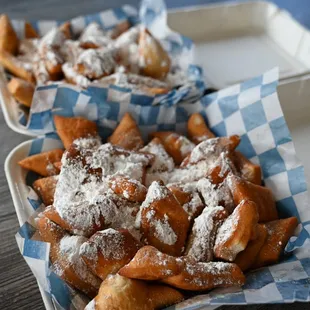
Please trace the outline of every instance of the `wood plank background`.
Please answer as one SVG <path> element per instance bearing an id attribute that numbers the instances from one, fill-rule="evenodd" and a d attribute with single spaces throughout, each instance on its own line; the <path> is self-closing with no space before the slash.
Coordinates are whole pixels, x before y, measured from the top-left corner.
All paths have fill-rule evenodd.
<path id="1" fill-rule="evenodd" d="M 0 115 L 0 164 L 0 206 L 0 310 L 4 309 L 33 310 L 45 309 L 34 277 L 20 254 L 15 241 L 15 234 L 19 227 L 17 219 L 5 176 L 3 167 L 4 161 L 9 152 L 17 145 L 30 138 L 16 133 L 7 127 L 1 110 Z M 139 0 L 120 1 L 118 0 L 91 0 L 87 1 L 79 0 L 30 0 L 26 1 L 22 0 L 14 0 L 6 1 L 0 0 L 1 13 L 5 12 L 14 18 L 23 18 L 31 20 L 40 19 L 55 19 L 64 20 L 68 18 L 83 14 L 97 12 L 107 8 L 118 7 L 123 3 L 128 3 L 138 6 Z M 309 304 L 296 303 L 289 305 L 272 305 L 240 306 L 222 307 L 222 309 L 229 310 L 241 309 L 248 310 L 296 310 L 309 309 Z M 167 2 L 170 7 L 175 7 L 185 4 L 192 3 L 191 0 L 185 0 L 181 1 L 171 0 Z M 210 2 L 206 0 L 196 1 L 194 4 Z"/>

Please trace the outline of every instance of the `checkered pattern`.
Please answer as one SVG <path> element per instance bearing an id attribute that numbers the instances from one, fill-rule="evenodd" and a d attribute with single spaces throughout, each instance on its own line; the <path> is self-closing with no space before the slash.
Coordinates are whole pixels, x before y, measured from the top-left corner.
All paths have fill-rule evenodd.
<path id="1" fill-rule="evenodd" d="M 109 87 L 92 86 L 84 90 L 76 86 L 54 84 L 37 88 L 34 95 L 28 122 L 24 113 L 20 108 L 19 115 L 19 123 L 30 131 L 38 135 L 46 134 L 54 130 L 52 123 L 52 117 L 54 113 L 59 113 L 60 109 L 62 114 L 68 116 L 85 114 L 87 109 L 87 115 L 92 119 L 96 119 L 106 112 L 107 106 L 113 107 L 111 113 L 114 114 L 128 105 L 141 106 L 150 106 L 158 104 L 165 106 L 172 106 L 181 101 L 194 102 L 201 97 L 205 89 L 202 72 L 200 68 L 189 63 L 191 59 L 190 54 L 193 49 L 193 43 L 190 39 L 183 36 L 170 30 L 166 23 L 166 9 L 164 1 L 160 0 L 156 1 L 143 0 L 140 9 L 140 14 L 132 7 L 127 5 L 117 9 L 109 10 L 99 13 L 75 18 L 70 21 L 72 28 L 74 34 L 79 34 L 85 26 L 94 21 L 98 23 L 105 29 L 111 29 L 124 20 L 129 20 L 132 25 L 141 22 L 146 25 L 161 42 L 170 55 L 174 65 L 180 66 L 187 71 L 187 82 L 182 87 L 175 89 L 164 95 L 143 95 L 135 93 L 133 90 L 112 85 Z M 32 24 L 42 36 L 51 29 L 62 23 L 57 21 L 39 21 Z M 16 20 L 13 24 L 17 32 L 21 37 L 24 32 L 24 22 Z M 165 32 L 165 36 L 161 35 Z"/>
<path id="2" fill-rule="evenodd" d="M 74 100 L 81 103 L 77 105 L 70 105 L 66 112 L 75 109 L 81 114 L 97 121 L 101 127 L 103 136 L 109 134 L 116 125 L 126 110 L 130 111 L 134 116 L 144 134 L 157 130 L 175 130 L 182 133 L 186 133 L 186 123 L 189 115 L 195 112 L 199 112 L 205 117 L 213 131 L 219 136 L 237 134 L 241 135 L 241 143 L 239 148 L 248 158 L 261 165 L 265 184 L 272 189 L 275 197 L 280 215 L 284 217 L 294 216 L 298 217 L 300 224 L 294 237 L 292 237 L 286 248 L 287 253 L 294 251 L 292 255 L 287 255 L 279 264 L 257 270 L 248 274 L 245 286 L 241 289 L 232 288 L 214 290 L 208 294 L 195 297 L 168 309 L 195 309 L 203 307 L 226 304 L 281 303 L 289 303 L 295 301 L 310 301 L 310 217 L 307 190 L 303 167 L 296 156 L 293 143 L 283 116 L 276 92 L 278 70 L 272 70 L 259 77 L 206 96 L 195 103 L 182 103 L 174 106 L 156 105 L 137 105 L 129 101 L 121 105 L 109 101 L 104 97 L 100 97 L 103 103 L 97 110 L 92 107 L 95 94 L 90 97 L 86 94 L 78 94 Z M 72 293 L 68 286 L 48 271 L 48 244 L 30 240 L 35 230 L 31 218 L 22 227 L 17 236 L 18 243 L 22 253 L 35 274 L 39 281 L 64 309 L 68 309 L 73 301 Z M 60 142 L 55 134 L 51 134 L 46 137 L 34 140 L 30 151 L 30 155 L 58 146 Z M 40 210 L 41 203 L 32 191 L 29 195 L 30 209 Z M 34 175 L 28 174 L 26 180 L 30 185 L 33 181 Z M 62 97 L 57 87 L 56 95 Z M 78 295 L 74 295 L 74 300 L 78 299 Z"/>

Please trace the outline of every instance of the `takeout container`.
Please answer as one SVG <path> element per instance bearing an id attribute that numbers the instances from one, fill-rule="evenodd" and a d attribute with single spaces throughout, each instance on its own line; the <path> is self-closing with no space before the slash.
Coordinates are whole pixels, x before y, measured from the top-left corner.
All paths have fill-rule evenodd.
<path id="1" fill-rule="evenodd" d="M 299 87 L 299 95 L 310 87 L 310 75 L 306 74 L 310 72 L 310 32 L 292 18 L 288 12 L 280 9 L 273 3 L 264 1 L 251 1 L 244 3 L 231 3 L 206 5 L 197 7 L 189 7 L 168 11 L 167 21 L 170 28 L 194 40 L 194 51 L 186 58 L 190 58 L 190 62 L 200 65 L 203 69 L 207 86 L 219 89 L 229 86 L 258 75 L 276 66 L 280 67 L 279 72 L 281 104 L 284 107 L 292 104 L 286 96 L 281 96 L 281 92 L 291 93 L 291 87 Z M 19 114 L 16 102 L 6 89 L 6 77 L 1 67 L 0 72 L 0 101 L 7 125 L 14 131 L 31 136 L 36 136 L 43 133 L 33 131 L 21 124 L 20 119 L 23 117 Z M 37 26 L 43 33 L 58 23 L 51 21 L 37 23 Z M 85 25 L 82 17 L 73 19 L 74 28 L 78 30 Z M 123 6 L 124 10 L 128 16 L 135 16 L 136 10 L 129 6 Z M 294 107 L 303 107 L 303 97 L 294 97 Z M 15 23 L 17 30 L 21 27 L 19 23 Z M 293 79 L 294 86 L 289 82 Z M 108 15 L 111 16 L 111 9 Z"/>
<path id="2" fill-rule="evenodd" d="M 297 216 L 300 223 L 295 233 L 286 247 L 288 251 L 294 250 L 294 255 L 286 256 L 277 264 L 260 269 L 247 275 L 247 284 L 242 288 L 217 289 L 204 294 L 193 297 L 177 305 L 176 309 L 191 309 L 204 306 L 230 304 L 275 303 L 285 303 L 297 301 L 309 301 L 309 278 L 307 266 L 310 249 L 310 230 L 307 193 L 307 189 L 302 166 L 295 153 L 293 141 L 287 128 L 277 96 L 276 90 L 278 70 L 271 70 L 258 77 L 222 90 L 204 97 L 196 103 L 182 103 L 178 105 L 169 107 L 161 106 L 157 112 L 159 116 L 154 123 L 152 119 L 144 120 L 145 110 L 156 111 L 157 106 L 141 106 L 137 109 L 133 109 L 130 103 L 125 104 L 124 111 L 118 111 L 120 117 L 126 109 L 130 111 L 142 130 L 147 132 L 159 130 L 163 126 L 174 127 L 179 133 L 185 133 L 186 121 L 189 115 L 194 112 L 199 112 L 207 117 L 211 128 L 218 136 L 237 134 L 241 135 L 240 151 L 253 161 L 260 164 L 262 169 L 265 185 L 272 189 L 281 215 L 285 217 Z M 17 214 L 22 226 L 16 237 L 19 248 L 26 261 L 37 278 L 47 309 L 53 309 L 52 305 L 61 309 L 57 303 L 76 309 L 72 303 L 84 303 L 83 298 L 75 292 L 71 292 L 66 284 L 59 280 L 55 281 L 55 277 L 49 269 L 49 244 L 38 241 L 33 224 L 33 218 L 28 216 L 40 211 L 40 201 L 34 192 L 29 186 L 33 183 L 32 175 L 18 166 L 18 161 L 27 156 L 60 147 L 61 143 L 56 135 L 52 135 L 25 142 L 15 148 L 9 155 L 5 163 L 5 170 Z"/>

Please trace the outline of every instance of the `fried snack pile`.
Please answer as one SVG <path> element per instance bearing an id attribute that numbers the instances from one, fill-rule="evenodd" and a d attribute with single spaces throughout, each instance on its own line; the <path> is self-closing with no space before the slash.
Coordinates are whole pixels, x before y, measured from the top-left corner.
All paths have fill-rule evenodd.
<path id="1" fill-rule="evenodd" d="M 159 42 L 152 35 L 148 30 L 141 25 L 131 26 L 128 21 L 123 21 L 110 31 L 103 30 L 100 25 L 95 22 L 90 23 L 77 37 L 72 35 L 69 21 L 54 29 L 52 29 L 41 38 L 28 22 L 25 26 L 24 39 L 18 39 L 9 19 L 6 15 L 0 15 L 0 63 L 10 74 L 11 78 L 7 86 L 9 91 L 18 103 L 28 108 L 31 106 L 33 94 L 36 86 L 57 82 L 61 83 L 66 82 L 85 88 L 92 84 L 108 86 L 112 84 L 131 89 L 137 93 L 150 95 L 165 94 L 173 88 L 184 84 L 186 78 L 180 69 L 172 67 L 170 58 Z"/>
<path id="2" fill-rule="evenodd" d="M 174 132 L 154 132 L 151 141 L 145 146 L 137 125 L 131 115 L 126 113 L 106 144 L 102 144 L 95 123 L 82 118 L 66 118 L 58 115 L 54 119 L 56 129 L 65 147 L 65 151 L 57 149 L 25 158 L 19 164 L 24 168 L 35 172 L 42 176 L 32 185 L 46 206 L 36 220 L 37 228 L 42 240 L 51 244 L 50 257 L 53 271 L 70 285 L 93 298 L 87 309 L 158 309 L 178 302 L 186 297 L 186 291 L 206 291 L 217 287 L 242 286 L 245 282 L 244 271 L 276 263 L 298 224 L 296 218 L 279 219 L 273 195 L 269 189 L 261 185 L 261 169 L 235 150 L 241 140 L 238 136 L 215 137 L 200 114 L 193 114 L 188 121 L 188 138 Z"/>

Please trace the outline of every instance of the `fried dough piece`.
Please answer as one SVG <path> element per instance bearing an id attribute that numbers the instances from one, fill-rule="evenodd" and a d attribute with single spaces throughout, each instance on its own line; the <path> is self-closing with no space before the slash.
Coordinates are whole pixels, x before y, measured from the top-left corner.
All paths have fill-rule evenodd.
<path id="1" fill-rule="evenodd" d="M 173 158 L 175 163 L 178 165 L 190 154 L 193 149 L 194 149 L 195 145 L 184 136 L 178 134 L 170 131 L 166 131 L 168 132 L 155 132 L 150 135 L 154 138 L 155 137 L 160 139 L 165 148 L 165 149 L 169 155 Z"/>
<path id="2" fill-rule="evenodd" d="M 89 79 L 84 76 L 80 74 L 75 71 L 72 64 L 67 62 L 62 65 L 62 70 L 65 77 L 66 81 L 72 84 L 77 85 L 84 88 L 87 88 L 91 82 Z"/>
<path id="3" fill-rule="evenodd" d="M 201 199 L 199 194 L 196 188 L 196 184 L 194 181 L 193 183 L 179 184 L 173 184 L 167 185 L 168 188 L 173 194 L 182 207 L 187 213 L 189 217 L 191 224 L 195 218 L 199 215 L 200 215 L 205 206 Z"/>
<path id="4" fill-rule="evenodd" d="M 160 284 L 148 284 L 148 296 L 151 301 L 152 307 L 155 309 L 161 309 L 174 304 L 181 302 L 184 298 L 184 296 L 177 290 L 168 286 Z"/>
<path id="5" fill-rule="evenodd" d="M 187 123 L 188 137 L 189 135 L 190 140 L 196 144 L 198 144 L 203 141 L 211 138 L 215 138 L 215 136 L 210 130 L 207 126 L 202 115 L 198 113 L 193 113 L 190 117 Z"/>
<path id="6" fill-rule="evenodd" d="M 25 62 L 23 62 L 6 51 L 4 50 L 0 50 L 0 64 L 14 75 L 20 78 L 29 82 L 33 82 L 34 80 L 34 76 L 33 78 L 31 64 L 29 68 L 29 64 Z"/>
<path id="7" fill-rule="evenodd" d="M 108 139 L 109 142 L 114 145 L 120 146 L 126 149 L 131 150 L 138 150 L 143 147 L 143 140 L 139 129 L 135 121 L 129 113 L 125 113 L 121 120 L 119 124 L 116 128 L 113 133 Z"/>
<path id="8" fill-rule="evenodd" d="M 124 229 L 116 230 L 110 228 L 105 230 L 96 232 L 90 239 L 83 243 L 79 253 L 92 272 L 103 280 L 110 274 L 114 274 L 131 260 L 142 245 L 129 233 L 129 231 Z"/>
<path id="9" fill-rule="evenodd" d="M 54 122 L 56 129 L 57 133 L 62 141 L 67 150 L 73 142 L 75 140 L 79 138 L 84 138 L 93 136 L 97 136 L 98 132 L 96 123 L 81 117 L 65 117 L 58 115 L 54 115 Z"/>
<path id="10" fill-rule="evenodd" d="M 52 267 L 53 271 L 64 280 L 71 285 L 76 288 L 80 290 L 90 297 L 94 297 L 97 293 L 101 282 L 100 279 L 93 275 L 79 254 L 80 247 L 87 239 L 82 236 L 71 236 L 67 235 L 62 238 L 59 243 L 58 250 L 58 256 Z"/>
<path id="11" fill-rule="evenodd" d="M 185 255 L 188 256 L 198 262 L 208 262 L 213 260 L 213 250 L 215 239 L 218 229 L 222 224 L 224 220 L 228 215 L 223 207 L 218 206 L 213 208 L 205 208 L 200 216 L 195 219 L 193 227 L 186 245 Z"/>
<path id="12" fill-rule="evenodd" d="M 76 288 L 82 291 L 90 297 L 94 297 L 96 294 L 100 284 L 100 280 L 91 273 L 82 259 L 78 254 L 81 244 L 87 240 L 86 238 L 79 236 L 70 236 L 62 229 L 57 225 L 42 215 L 36 219 L 37 227 L 42 240 L 51 244 L 50 251 L 50 259 L 52 263 L 52 270 L 61 278 Z"/>
<path id="13" fill-rule="evenodd" d="M 106 46 L 111 43 L 111 40 L 107 34 L 101 27 L 98 23 L 94 22 L 93 22 L 88 25 L 85 28 L 79 37 L 80 45 L 82 48 L 87 49 L 91 48 L 94 49 L 98 48 L 102 46 Z"/>
<path id="14" fill-rule="evenodd" d="M 113 73 L 117 65 L 115 58 L 117 58 L 117 53 L 116 49 L 112 48 L 106 48 L 102 49 L 87 49 L 82 52 L 78 57 L 74 67 L 75 71 L 80 74 L 90 79 L 90 80 L 97 79 L 104 77 Z"/>
<path id="15" fill-rule="evenodd" d="M 255 239 L 250 241 L 249 242 L 245 250 L 244 250 L 238 254 L 234 262 L 234 263 L 238 265 L 242 271 L 245 271 L 251 268 L 255 261 L 259 252 L 263 245 L 267 237 L 267 230 L 265 225 L 263 224 L 258 224 L 257 227 L 256 235 L 257 235 Z"/>
<path id="16" fill-rule="evenodd" d="M 130 28 L 130 24 L 128 20 L 124 20 L 126 21 L 123 21 L 118 24 L 111 30 L 109 34 L 112 39 L 114 40 L 122 34 L 126 32 Z"/>
<path id="17" fill-rule="evenodd" d="M 206 263 L 200 262 L 187 262 L 185 265 L 183 270 L 180 274 L 166 278 L 161 282 L 163 282 L 177 288 L 193 291 L 200 291 L 209 290 L 218 287 L 241 286 L 245 283 L 245 277 L 240 269 L 237 265 L 232 263 L 216 262 L 210 262 Z"/>
<path id="18" fill-rule="evenodd" d="M 131 310 L 156 310 L 179 302 L 184 299 L 183 295 L 175 289 L 164 285 L 154 284 L 149 284 L 142 281 L 129 279 L 118 275 L 111 275 L 101 284 L 97 297 L 84 309 L 107 310 L 118 310 L 122 309 Z"/>
<path id="19" fill-rule="evenodd" d="M 261 185 L 262 174 L 260 166 L 254 164 L 244 156 L 241 152 L 235 150 L 234 154 L 235 160 L 235 164 L 240 173 L 240 176 L 247 181 L 257 185 Z"/>
<path id="20" fill-rule="evenodd" d="M 145 199 L 147 192 L 147 188 L 137 180 L 130 179 L 126 177 L 120 176 L 112 176 L 109 180 L 109 185 L 113 192 L 118 195 L 127 200 L 134 202 L 143 202 Z"/>
<path id="21" fill-rule="evenodd" d="M 54 200 L 54 196 L 56 185 L 58 180 L 58 176 L 49 176 L 51 177 L 42 178 L 37 180 L 33 183 L 33 187 L 36 192 L 42 200 L 46 207 L 47 206 L 52 205 Z"/>
<path id="22" fill-rule="evenodd" d="M 158 181 L 161 180 L 163 171 L 164 172 L 171 172 L 174 168 L 174 163 L 173 159 L 166 151 L 160 140 L 158 138 L 154 138 L 144 147 L 139 151 L 146 152 L 156 155 L 154 161 L 151 166 L 147 169 L 146 174 L 145 181 L 145 185 L 148 186 L 154 181 Z"/>
<path id="23" fill-rule="evenodd" d="M 148 244 L 154 246 L 161 251 L 171 255 L 180 256 L 184 247 L 187 236 L 187 232 L 189 228 L 189 221 L 187 213 L 183 209 L 174 196 L 161 182 L 154 181 L 149 188 L 146 198 L 141 207 L 141 225 L 140 229 L 145 240 Z"/>
<path id="24" fill-rule="evenodd" d="M 203 141 L 196 146 L 189 155 L 185 158 L 181 164 L 181 167 L 198 164 L 198 162 L 206 160 L 212 164 L 216 161 L 219 155 L 223 152 L 231 152 L 237 147 L 240 142 L 240 138 L 237 134 L 232 136 L 226 137 L 213 138 Z"/>
<path id="25" fill-rule="evenodd" d="M 0 51 L 5 51 L 9 53 L 10 54 L 15 55 L 17 51 L 19 42 L 18 39 L 17 35 L 7 15 L 3 14 L 0 17 Z"/>
<path id="26" fill-rule="evenodd" d="M 235 209 L 231 215 L 227 218 L 219 229 L 216 237 L 214 249 L 214 254 L 216 258 L 222 259 L 228 261 L 234 261 L 238 253 L 245 249 L 251 237 L 253 231 L 256 227 L 258 217 L 256 205 L 254 202 L 247 200 L 243 200 Z"/>
<path id="27" fill-rule="evenodd" d="M 58 225 L 63 229 L 69 232 L 74 233 L 74 229 L 61 217 L 53 205 L 48 205 L 43 212 L 43 215 L 50 220 Z"/>
<path id="28" fill-rule="evenodd" d="M 53 149 L 53 150 L 37 154 L 27 157 L 24 159 L 18 162 L 18 163 L 22 168 L 30 170 L 35 172 L 45 177 L 56 174 L 55 173 L 55 169 L 53 165 L 54 162 L 59 162 L 61 159 L 63 154 L 63 150 L 61 149 Z"/>
<path id="29" fill-rule="evenodd" d="M 119 274 L 126 277 L 131 278 L 145 280 L 160 280 L 170 276 L 176 275 L 180 273 L 183 265 L 183 261 L 173 256 L 168 255 L 161 252 L 152 246 L 145 246 L 139 249 L 133 259 L 126 265 L 119 270 Z"/>
<path id="30" fill-rule="evenodd" d="M 275 201 L 272 194 L 271 190 L 265 187 L 254 184 L 244 180 L 240 177 L 233 175 L 229 175 L 226 179 L 227 184 L 231 191 L 234 201 L 237 206 L 244 199 L 250 200 L 256 203 L 257 209 L 259 216 L 259 222 L 264 222 L 273 220 L 278 219 L 278 213 L 276 207 Z"/>
<path id="31" fill-rule="evenodd" d="M 294 231 L 298 224 L 298 221 L 296 217 L 289 217 L 291 218 L 276 220 L 271 222 L 265 223 L 267 231 L 267 237 L 264 243 L 257 256 L 256 260 L 254 264 L 251 268 L 257 268 L 276 263 L 279 259 L 281 254 L 290 238 L 293 235 Z"/>
<path id="32" fill-rule="evenodd" d="M 227 152 L 227 151 L 221 153 L 216 161 L 208 171 L 207 174 L 208 179 L 210 180 L 212 184 L 220 184 L 224 181 L 228 174 L 231 174 L 239 176 L 239 172 L 236 167 L 234 161 L 234 154 L 231 152 Z"/>
<path id="33" fill-rule="evenodd" d="M 46 242 L 51 244 L 50 249 L 50 254 L 49 252 L 51 262 L 54 263 L 56 260 L 58 256 L 58 246 L 60 241 L 63 237 L 67 235 L 67 232 L 64 230 L 59 226 L 49 219 L 42 214 L 38 214 L 40 215 L 35 220 L 38 231 L 42 241 Z"/>
<path id="34" fill-rule="evenodd" d="M 21 79 L 17 78 L 12 78 L 8 84 L 7 85 L 9 91 L 16 100 L 27 107 L 30 107 L 31 105 L 34 92 L 34 85 L 31 83 Z"/>
<path id="35" fill-rule="evenodd" d="M 39 38 L 39 36 L 35 29 L 32 26 L 29 22 L 25 22 L 25 27 L 24 25 L 25 29 L 24 30 L 25 34 L 25 38 L 29 39 L 30 38 Z"/>
<path id="36" fill-rule="evenodd" d="M 231 214 L 235 208 L 235 205 L 229 189 L 226 183 L 223 183 L 218 186 L 214 184 L 212 184 L 210 180 L 207 178 L 201 178 L 197 183 L 197 189 L 201 196 L 203 200 L 205 206 L 209 208 L 213 208 L 217 206 L 223 206 L 228 213 L 229 214 Z"/>
<path id="37" fill-rule="evenodd" d="M 170 70 L 171 63 L 170 58 L 159 42 L 154 38 L 146 28 L 140 29 L 139 45 L 140 69 L 143 74 L 144 75 L 152 77 L 156 79 L 164 79 L 167 75 Z"/>

